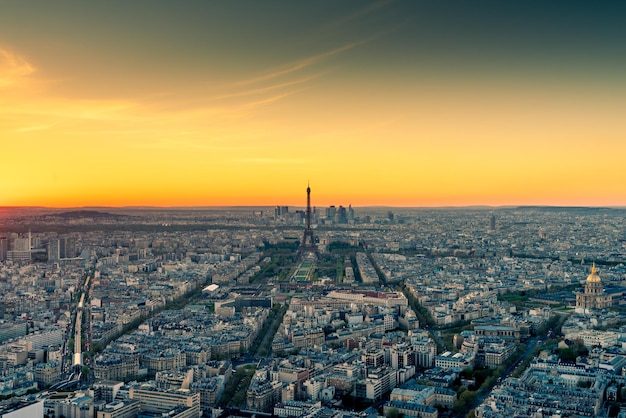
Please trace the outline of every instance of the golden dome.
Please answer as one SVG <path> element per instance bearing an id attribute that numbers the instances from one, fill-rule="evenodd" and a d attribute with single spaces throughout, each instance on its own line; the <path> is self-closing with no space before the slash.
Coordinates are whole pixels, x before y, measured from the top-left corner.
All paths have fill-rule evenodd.
<path id="1" fill-rule="evenodd" d="M 599 276 L 597 275 L 597 271 L 594 263 L 592 266 L 591 273 L 587 278 L 586 280 L 588 283 L 591 282 L 601 282 L 601 280 Z"/>

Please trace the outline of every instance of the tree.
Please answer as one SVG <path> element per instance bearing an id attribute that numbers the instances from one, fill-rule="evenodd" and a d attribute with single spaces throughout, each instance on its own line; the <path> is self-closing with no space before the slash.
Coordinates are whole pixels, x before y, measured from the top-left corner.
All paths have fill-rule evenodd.
<path id="1" fill-rule="evenodd" d="M 558 352 L 559 357 L 562 362 L 571 362 L 569 363 L 575 362 L 576 358 L 576 355 L 573 349 L 569 347 L 565 348 L 563 348 L 559 349 L 559 354 Z"/>
<path id="2" fill-rule="evenodd" d="M 392 407 L 388 409 L 386 415 L 387 418 L 400 418 L 400 414 L 398 409 L 394 407 Z"/>
<path id="3" fill-rule="evenodd" d="M 478 394 L 476 391 L 467 390 L 460 394 L 453 407 L 453 411 L 458 413 L 467 410 L 467 406 L 472 404 Z"/>

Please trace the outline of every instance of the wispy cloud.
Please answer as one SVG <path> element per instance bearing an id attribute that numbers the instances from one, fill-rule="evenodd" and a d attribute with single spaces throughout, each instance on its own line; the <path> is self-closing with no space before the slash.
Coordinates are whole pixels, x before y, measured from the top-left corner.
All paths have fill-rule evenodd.
<path id="1" fill-rule="evenodd" d="M 258 106 L 264 104 L 268 104 L 300 92 L 307 88 L 302 88 L 294 90 L 288 88 L 306 84 L 322 76 L 322 72 L 309 76 L 279 83 L 272 84 L 268 86 L 248 88 L 238 90 L 231 87 L 231 91 L 209 92 L 204 96 L 192 99 L 176 100 L 172 98 L 172 95 L 163 95 L 149 98 L 150 102 L 157 103 L 155 107 L 159 108 L 158 104 L 167 99 L 171 105 L 172 102 L 177 103 L 178 109 L 189 109 L 187 110 L 181 110 L 181 113 L 192 114 L 209 114 L 225 116 L 232 118 L 237 116 L 241 110 Z M 238 99 L 246 99 L 247 97 L 248 101 Z"/>
<path id="2" fill-rule="evenodd" d="M 0 125 L 0 131 L 22 134 L 50 129 L 68 133 L 87 134 L 99 137 L 105 132 L 113 137 L 149 136 L 155 138 L 151 145 L 142 142 L 141 146 L 171 147 L 171 143 L 160 143 L 155 139 L 164 135 L 185 136 L 181 132 L 188 128 L 203 130 L 212 125 L 211 135 L 215 134 L 215 127 L 227 132 L 239 121 L 245 120 L 261 108 L 274 104 L 309 89 L 314 81 L 327 74 L 330 70 L 314 66 L 348 51 L 368 41 L 368 39 L 344 44 L 334 48 L 290 62 L 273 70 L 229 84 L 206 86 L 189 95 L 181 91 L 163 95 L 157 94 L 151 97 L 134 97 L 111 99 L 75 99 L 54 93 L 54 85 L 44 79 L 27 60 L 5 48 L 0 47 L 0 90 L 5 90 L 0 96 L 0 113 L 6 116 Z M 200 134 L 196 134 L 196 140 L 200 142 Z"/>
<path id="3" fill-rule="evenodd" d="M 305 90 L 306 89 L 299 89 L 301 90 L 296 90 L 264 98 L 259 100 L 246 103 L 240 107 L 243 109 L 248 109 L 256 107 L 273 103 L 283 99 L 287 97 Z"/>
<path id="4" fill-rule="evenodd" d="M 248 89 L 240 91 L 236 91 L 215 96 L 210 99 L 213 100 L 217 100 L 235 98 L 258 95 L 289 87 L 306 83 L 320 77 L 322 73 L 318 73 L 313 75 L 293 80 L 275 84 L 268 86 L 256 88 Z"/>
<path id="5" fill-rule="evenodd" d="M 382 8 L 393 2 L 393 0 L 384 0 L 367 4 L 366 6 L 351 13 L 340 17 L 330 22 L 319 31 L 326 36 L 335 34 L 336 30 L 345 28 L 346 25 L 359 21 L 371 14 L 377 12 Z"/>
<path id="6" fill-rule="evenodd" d="M 53 127 L 53 125 L 36 125 L 32 126 L 28 126 L 20 128 L 13 130 L 17 133 L 26 133 L 35 131 L 39 131 L 49 129 Z"/>
<path id="7" fill-rule="evenodd" d="M 51 129 L 61 121 L 82 120 L 123 120 L 127 118 L 129 110 L 137 108 L 137 103 L 127 100 L 76 100 L 47 94 L 50 82 L 37 77 L 35 66 L 19 55 L 4 48 L 0 48 L 0 104 L 0 112 L 5 116 L 4 123 L 0 128 L 16 133 L 23 133 Z"/>
<path id="8" fill-rule="evenodd" d="M 14 96 L 9 99 L 5 105 L 0 104 L 0 109 L 5 114 L 20 115 L 24 117 L 34 117 L 49 118 L 59 120 L 84 120 L 89 121 L 124 120 L 128 118 L 132 109 L 136 109 L 138 105 L 130 101 L 114 100 L 71 100 L 55 97 L 30 97 L 29 100 L 20 100 Z"/>
<path id="9" fill-rule="evenodd" d="M 246 80 L 242 80 L 233 84 L 233 87 L 251 85 L 290 75 L 310 67 L 322 61 L 330 58 L 334 56 L 350 50 L 369 41 L 369 39 L 353 42 L 352 42 L 322 53 L 297 60 L 275 70 Z"/>
<path id="10" fill-rule="evenodd" d="M 10 87 L 18 83 L 35 72 L 35 68 L 23 58 L 5 49 L 0 49 L 0 88 Z"/>
<path id="11" fill-rule="evenodd" d="M 296 158 L 272 158 L 254 157 L 252 158 L 244 158 L 234 159 L 230 161 L 234 163 L 253 164 L 265 164 L 269 165 L 280 164 L 294 164 L 292 165 L 300 164 L 304 164 L 310 161 L 306 159 Z"/>

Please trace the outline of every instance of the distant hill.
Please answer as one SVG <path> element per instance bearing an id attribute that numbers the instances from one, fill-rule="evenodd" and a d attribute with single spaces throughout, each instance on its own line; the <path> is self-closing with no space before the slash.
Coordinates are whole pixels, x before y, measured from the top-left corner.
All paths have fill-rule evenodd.
<path id="1" fill-rule="evenodd" d="M 534 210 L 553 211 L 557 212 L 558 211 L 581 211 L 588 212 L 605 211 L 609 211 L 614 210 L 614 208 L 602 207 L 593 207 L 571 206 L 521 206 L 514 209 L 519 210 Z"/>
<path id="2" fill-rule="evenodd" d="M 75 211 L 71 211 L 55 214 L 50 214 L 46 216 L 51 217 L 66 219 L 94 218 L 128 218 L 128 215 L 121 215 L 91 210 L 79 210 Z"/>

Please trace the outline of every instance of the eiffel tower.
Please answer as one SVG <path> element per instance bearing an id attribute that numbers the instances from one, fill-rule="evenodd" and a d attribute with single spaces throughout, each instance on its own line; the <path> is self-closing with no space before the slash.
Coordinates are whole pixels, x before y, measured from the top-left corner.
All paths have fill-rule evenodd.
<path id="1" fill-rule="evenodd" d="M 307 188 L 307 198 L 306 221 L 306 227 L 304 231 L 303 238 L 299 248 L 298 253 L 299 258 L 319 258 L 319 252 L 315 241 L 315 237 L 312 229 L 311 228 L 311 216 L 310 193 L 310 185 Z"/>

